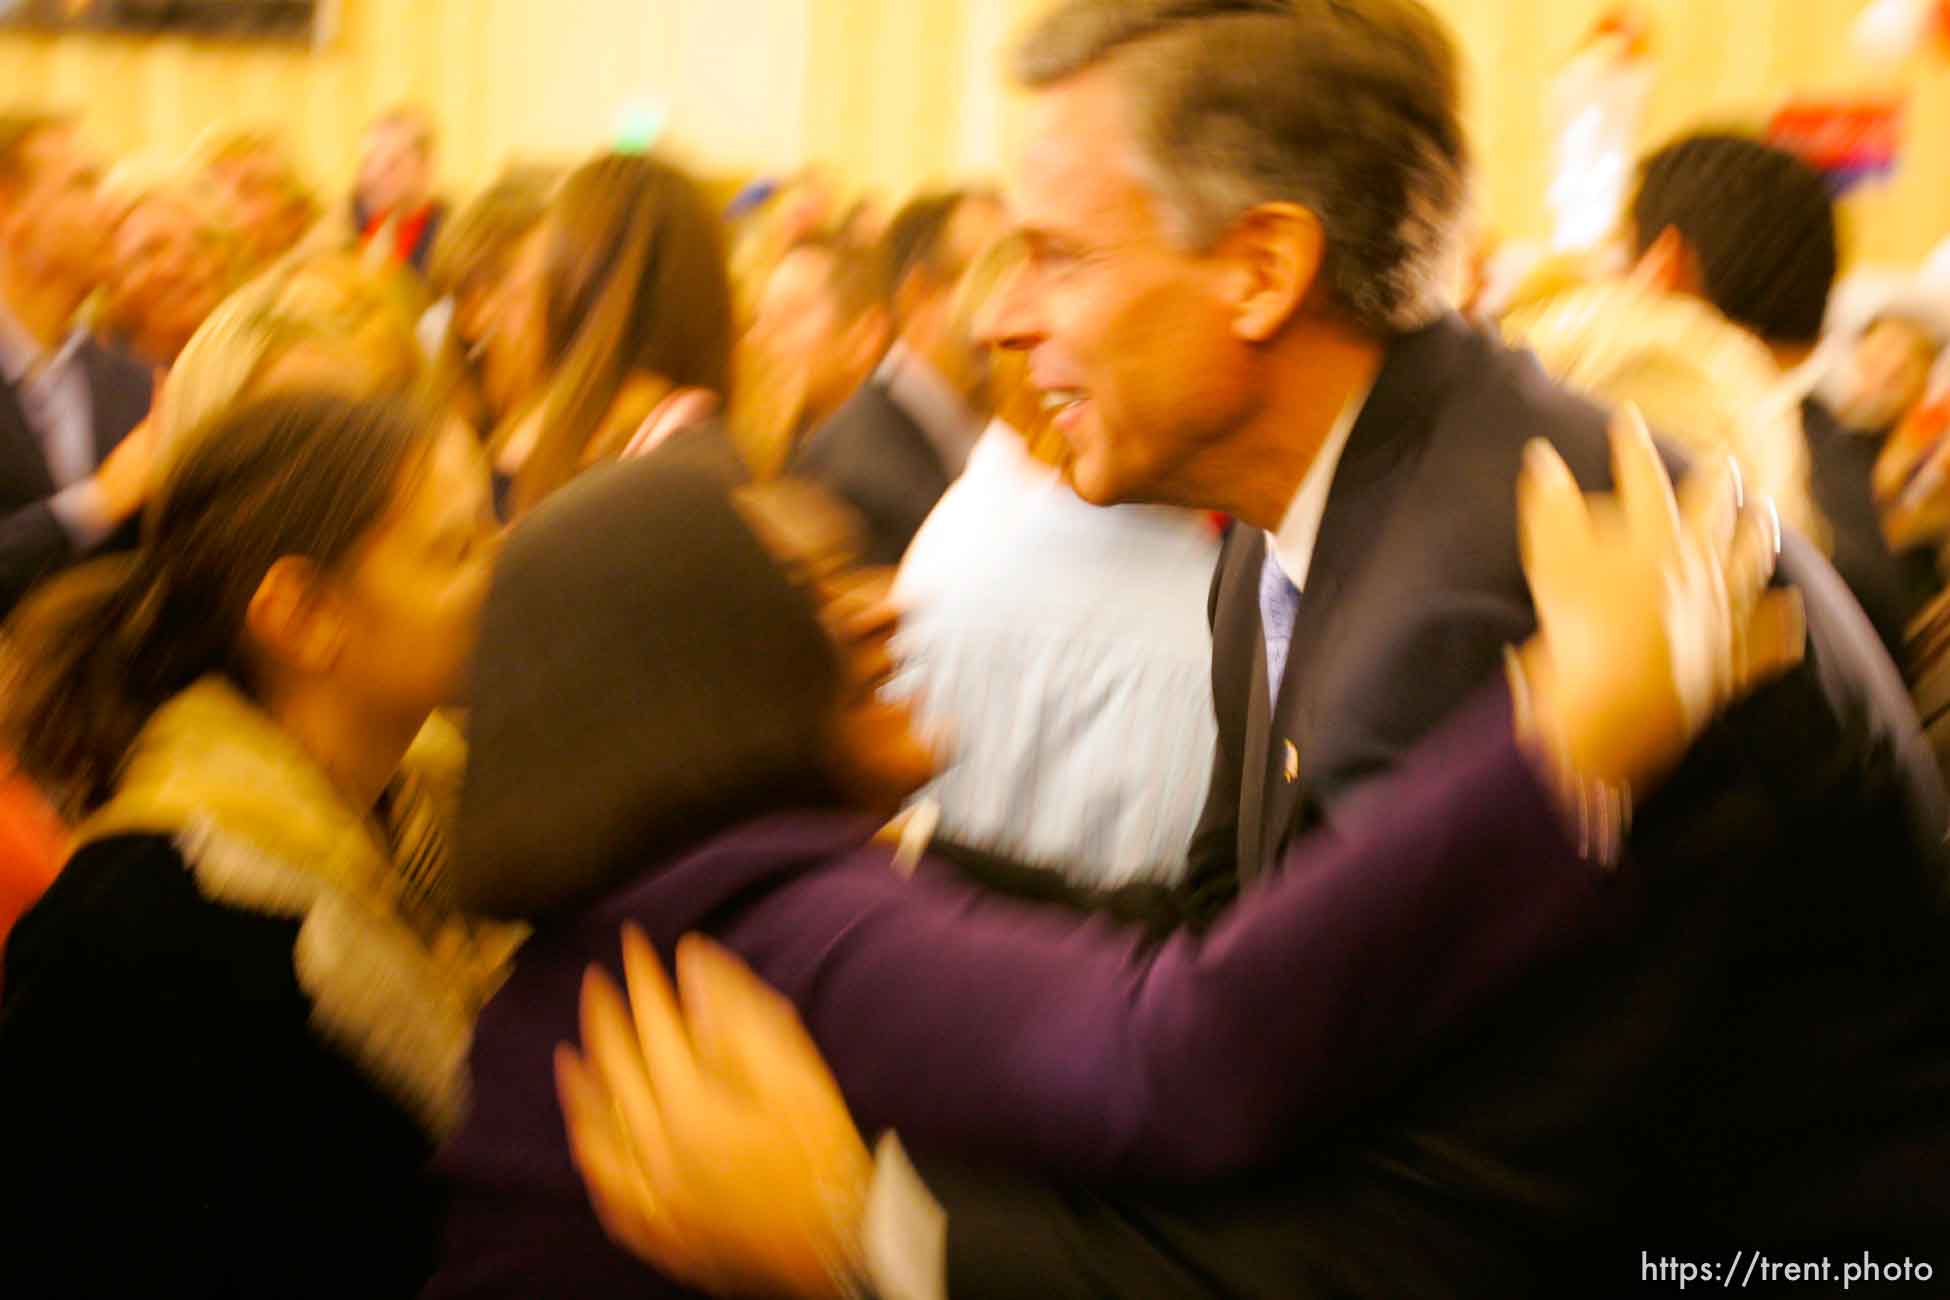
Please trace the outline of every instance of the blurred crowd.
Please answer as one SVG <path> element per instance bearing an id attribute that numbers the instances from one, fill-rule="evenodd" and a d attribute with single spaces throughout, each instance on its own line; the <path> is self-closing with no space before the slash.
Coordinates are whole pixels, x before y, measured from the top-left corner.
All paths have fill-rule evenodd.
<path id="1" fill-rule="evenodd" d="M 1928 274 L 1850 286 L 1826 177 L 1759 138 L 1696 129 L 1645 154 L 1614 241 L 1575 259 L 1459 239 L 1468 164 L 1446 35 L 1413 0 L 1261 4 L 1065 0 L 1025 33 L 1012 72 L 1037 103 L 1020 172 L 895 197 L 856 191 L 825 170 L 710 184 L 651 149 L 510 169 L 465 201 L 442 188 L 435 122 L 411 105 L 372 120 L 349 191 L 314 189 L 274 130 L 216 130 L 173 167 L 102 158 L 82 117 L 0 113 L 0 1149 L 0 1180 L 41 1208 L 0 1217 L 31 1294 L 619 1294 L 1052 1294 L 1566 1295 L 1572 1264 L 1629 1291 L 1643 1250 L 1909 1251 L 1950 1241 L 1950 1000 L 1938 765 L 1950 732 L 1950 288 Z"/>

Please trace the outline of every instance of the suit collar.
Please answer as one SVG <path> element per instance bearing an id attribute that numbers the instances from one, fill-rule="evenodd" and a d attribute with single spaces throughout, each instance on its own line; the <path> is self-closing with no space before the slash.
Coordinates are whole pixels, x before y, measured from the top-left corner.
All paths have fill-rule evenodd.
<path id="1" fill-rule="evenodd" d="M 1251 794 L 1242 798 L 1242 868 L 1248 875 L 1275 855 L 1292 822 L 1296 805 L 1309 788 L 1308 717 L 1315 704 L 1308 680 L 1337 632 L 1336 611 L 1344 591 L 1359 575 L 1389 517 L 1390 502 L 1426 444 L 1447 395 L 1482 352 L 1482 342 L 1461 319 L 1452 315 L 1392 341 L 1333 472 L 1298 609 L 1276 711 L 1271 705 L 1262 652 L 1254 658 L 1242 779 Z M 1245 558 L 1256 576 L 1265 540 L 1255 537 Z"/>
<path id="2" fill-rule="evenodd" d="M 1311 561 L 1337 467 L 1371 389 L 1364 389 L 1349 397 L 1307 470 L 1276 531 L 1268 535 L 1276 564 L 1296 589 L 1306 589 Z"/>
<path id="3" fill-rule="evenodd" d="M 73 362 L 86 339 L 86 331 L 79 327 L 72 329 L 60 347 L 50 355 L 18 320 L 4 301 L 0 299 L 0 372 L 8 384 L 18 386 L 32 374 L 53 372 Z"/>
<path id="4" fill-rule="evenodd" d="M 1370 393 L 1351 432 L 1334 481 L 1333 493 L 1385 476 L 1401 458 L 1422 443 L 1442 403 L 1442 397 L 1482 348 L 1482 341 L 1461 317 L 1448 313 L 1421 329 L 1398 336 L 1390 342 Z"/>
<path id="5" fill-rule="evenodd" d="M 953 388 L 924 358 L 898 341 L 894 343 L 874 375 L 875 382 L 884 389 L 890 400 L 920 429 L 951 479 L 959 475 L 982 428 L 979 420 Z"/>

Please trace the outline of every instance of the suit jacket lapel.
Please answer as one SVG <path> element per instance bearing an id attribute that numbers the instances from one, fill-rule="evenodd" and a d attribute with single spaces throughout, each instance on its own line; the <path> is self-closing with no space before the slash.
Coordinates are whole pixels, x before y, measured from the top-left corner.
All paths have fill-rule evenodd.
<path id="1" fill-rule="evenodd" d="M 12 385 L 0 381 L 0 495 L 12 508 L 53 495 L 55 487 L 39 436 L 30 425 Z"/>
<path id="2" fill-rule="evenodd" d="M 126 434 L 148 415 L 153 395 L 148 374 L 126 358 L 117 357 L 92 339 L 84 341 L 81 354 L 88 379 L 91 429 L 97 465 L 117 446 Z"/>
<path id="3" fill-rule="evenodd" d="M 1321 701 L 1317 669 L 1340 630 L 1334 614 L 1346 589 L 1359 575 L 1387 519 L 1390 499 L 1400 478 L 1393 474 L 1365 481 L 1343 491 L 1338 479 L 1319 535 L 1307 585 L 1298 604 L 1276 715 L 1271 720 L 1259 767 L 1265 810 L 1259 848 L 1260 860 L 1270 863 L 1294 825 L 1295 811 L 1304 798 L 1311 800 L 1315 787 L 1310 775 L 1316 716 Z M 1266 718 L 1265 698 L 1260 696 L 1260 718 Z"/>
<path id="4" fill-rule="evenodd" d="M 1296 616 L 1275 717 L 1268 718 L 1266 693 L 1257 694 L 1252 717 L 1266 723 L 1261 749 L 1247 751 L 1245 786 L 1260 785 L 1261 824 L 1250 860 L 1242 858 L 1242 875 L 1273 859 L 1294 825 L 1296 809 L 1311 801 L 1315 784 L 1311 778 L 1312 722 L 1322 687 L 1317 670 L 1337 632 L 1335 611 L 1345 590 L 1356 580 L 1374 550 L 1400 486 L 1420 458 L 1458 357 L 1466 355 L 1468 327 L 1452 316 L 1392 343 L 1337 466 Z M 1265 681 L 1262 646 L 1260 680 Z"/>
<path id="5" fill-rule="evenodd" d="M 1266 784 L 1259 776 L 1267 767 L 1270 734 L 1268 670 L 1264 640 L 1264 627 L 1254 598 L 1249 663 L 1247 706 L 1240 770 L 1242 774 L 1238 857 L 1240 881 L 1249 881 L 1258 874 L 1264 863 L 1263 847 L 1266 837 Z M 1256 533 L 1242 549 L 1239 573 L 1255 578 L 1245 588 L 1257 594 L 1257 576 L 1264 561 L 1266 546 L 1264 535 Z"/>

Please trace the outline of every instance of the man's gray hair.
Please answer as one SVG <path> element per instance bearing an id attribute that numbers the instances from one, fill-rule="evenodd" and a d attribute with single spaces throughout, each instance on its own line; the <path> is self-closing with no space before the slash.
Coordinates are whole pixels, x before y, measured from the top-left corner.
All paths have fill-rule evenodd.
<path id="1" fill-rule="evenodd" d="M 1385 335 L 1417 328 L 1443 311 L 1442 285 L 1466 199 L 1467 148 L 1458 112 L 1458 75 L 1454 49 L 1442 25 L 1416 0 L 1066 0 L 1025 32 L 1013 51 L 1013 74 L 1028 87 L 1048 86 L 1100 64 L 1113 64 L 1130 97 L 1144 178 L 1165 206 L 1174 237 L 1190 247 L 1210 247 L 1243 212 L 1262 202 L 1288 201 L 1308 208 L 1321 222 L 1326 248 L 1320 282 L 1327 306 L 1357 326 Z"/>

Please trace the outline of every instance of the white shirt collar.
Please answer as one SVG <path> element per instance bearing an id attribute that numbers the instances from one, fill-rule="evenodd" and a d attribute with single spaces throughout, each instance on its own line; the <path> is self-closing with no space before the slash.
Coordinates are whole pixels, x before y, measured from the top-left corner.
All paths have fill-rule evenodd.
<path id="1" fill-rule="evenodd" d="M 1296 589 L 1304 590 L 1336 468 L 1371 389 L 1371 384 L 1350 395 L 1306 472 L 1276 531 L 1266 535 L 1276 563 Z"/>
<path id="2" fill-rule="evenodd" d="M 58 351 L 50 357 L 34 337 L 19 322 L 4 302 L 0 300 L 0 371 L 8 383 L 17 386 L 35 372 L 45 375 L 58 372 L 72 360 L 81 345 L 85 332 L 80 326 L 72 330 Z"/>

